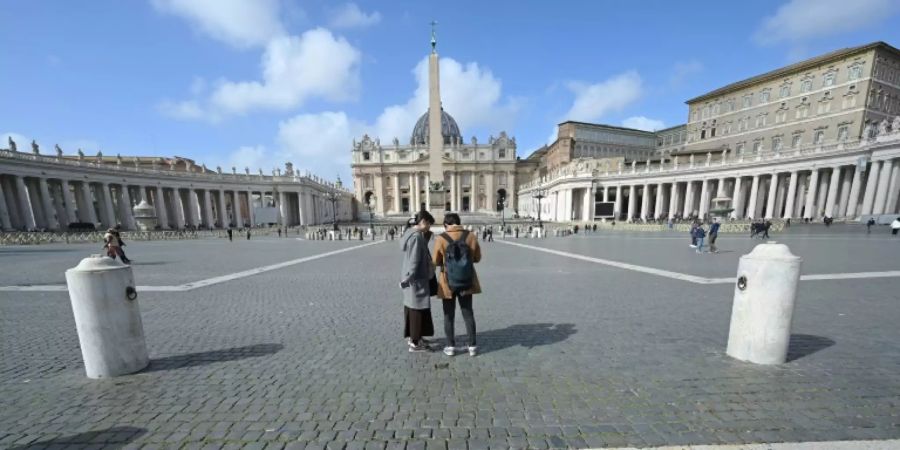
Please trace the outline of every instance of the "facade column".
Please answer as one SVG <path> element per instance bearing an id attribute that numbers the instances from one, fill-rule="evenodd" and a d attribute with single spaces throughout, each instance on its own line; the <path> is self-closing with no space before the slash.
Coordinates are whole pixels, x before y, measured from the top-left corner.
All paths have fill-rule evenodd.
<path id="1" fill-rule="evenodd" d="M 392 187 L 394 196 L 393 197 L 393 202 L 392 209 L 395 214 L 399 214 L 401 211 L 401 199 L 400 186 L 399 179 L 401 175 L 400 173 L 393 174 Z"/>
<path id="2" fill-rule="evenodd" d="M 101 186 L 103 197 L 104 212 L 106 219 L 108 227 L 115 227 L 117 224 L 117 218 L 113 207 L 112 200 L 112 194 L 110 185 L 107 183 L 102 183 Z"/>
<path id="3" fill-rule="evenodd" d="M 808 186 L 808 190 L 806 194 L 806 200 L 805 205 L 804 218 L 808 218 L 811 219 L 815 217 L 815 208 L 814 203 L 816 199 L 816 191 L 818 183 L 818 169 L 813 169 L 810 174 Z"/>
<path id="4" fill-rule="evenodd" d="M 205 224 L 209 230 L 215 229 L 215 221 L 213 213 L 212 204 L 212 197 L 209 189 L 204 189 L 203 199 L 204 201 L 203 209 L 204 211 L 204 218 Z"/>
<path id="5" fill-rule="evenodd" d="M 450 198 L 449 202 L 451 203 L 450 210 L 454 212 L 458 212 L 458 207 L 456 197 L 457 188 L 458 184 L 457 176 L 456 172 L 450 172 Z"/>
<path id="6" fill-rule="evenodd" d="M 752 180 L 749 201 L 748 200 L 747 211 L 745 217 L 749 219 L 756 219 L 756 209 L 758 197 L 759 183 L 759 175 L 754 175 Z"/>
<path id="7" fill-rule="evenodd" d="M 248 211 L 248 220 L 251 227 L 256 227 L 257 225 L 255 218 L 255 204 L 253 200 L 253 193 L 251 189 L 246 192 L 247 199 Z M 262 191 L 260 194 L 260 201 L 263 201 L 264 194 Z M 246 221 L 243 223 L 247 223 Z"/>
<path id="8" fill-rule="evenodd" d="M 898 196 L 898 177 L 900 177 L 900 160 L 894 160 L 892 166 L 890 183 L 888 189 L 887 201 L 885 207 L 884 214 L 894 214 L 896 211 Z"/>
<path id="9" fill-rule="evenodd" d="M 779 181 L 779 177 L 778 173 L 772 173 L 768 190 L 768 195 L 766 207 L 765 218 L 770 219 L 776 217 L 775 210 L 776 198 L 778 187 Z"/>
<path id="10" fill-rule="evenodd" d="M 430 197 L 431 187 L 431 183 L 430 174 L 426 171 L 423 176 L 424 176 L 425 185 L 424 187 L 425 205 L 425 209 L 428 210 L 432 209 Z M 441 205 L 440 209 L 443 211 L 444 209 L 444 205 Z"/>
<path id="11" fill-rule="evenodd" d="M 640 217 L 641 221 L 646 221 L 648 214 L 649 209 L 649 205 L 651 198 L 650 186 L 648 183 L 644 183 L 642 190 L 643 192 L 642 196 L 641 203 Z"/>
<path id="12" fill-rule="evenodd" d="M 635 210 L 636 204 L 635 206 L 636 196 L 636 189 L 634 185 L 629 185 L 629 197 L 628 201 L 627 210 L 626 222 L 631 222 L 635 214 Z"/>
<path id="13" fill-rule="evenodd" d="M 885 213 L 885 204 L 888 192 L 888 188 L 889 184 L 893 161 L 889 160 L 882 161 L 881 170 L 878 179 L 877 187 L 872 214 L 877 215 Z"/>
<path id="14" fill-rule="evenodd" d="M 783 219 L 791 219 L 793 216 L 798 176 L 797 171 L 792 171 L 789 178 L 788 185 L 787 197 L 783 217 Z"/>
<path id="15" fill-rule="evenodd" d="M 622 209 L 621 211 L 622 203 L 622 185 L 618 185 L 616 188 L 616 196 L 614 208 L 615 220 L 618 220 L 621 215 Z"/>
<path id="16" fill-rule="evenodd" d="M 89 222 L 96 225 L 98 221 L 97 213 L 95 208 L 94 201 L 90 185 L 90 183 L 86 181 L 82 181 L 80 184 L 81 188 L 81 193 L 84 204 L 84 211 L 82 214 L 82 220 Z"/>
<path id="17" fill-rule="evenodd" d="M 19 205 L 19 210 L 22 216 L 23 221 L 27 229 L 31 230 L 37 228 L 35 221 L 34 215 L 31 209 L 31 205 L 28 199 L 28 192 L 24 181 L 24 177 L 20 176 L 15 176 L 14 175 Z"/>
<path id="18" fill-rule="evenodd" d="M 841 170 L 839 165 L 832 168 L 831 178 L 829 182 L 824 215 L 830 218 L 834 218 L 834 207 L 837 200 L 837 195 L 840 184 L 840 180 Z"/>
<path id="19" fill-rule="evenodd" d="M 724 178 L 719 178 L 717 183 L 717 187 L 716 198 L 721 198 L 726 196 L 726 179 Z"/>
<path id="20" fill-rule="evenodd" d="M 658 183 L 656 186 L 656 193 L 654 215 L 654 219 L 660 219 L 663 213 L 664 195 L 664 184 Z"/>
<path id="21" fill-rule="evenodd" d="M 188 197 L 190 212 L 188 220 L 189 220 L 190 225 L 197 227 L 197 226 L 201 225 L 201 220 L 199 202 L 199 196 L 196 189 L 190 188 L 188 191 Z"/>
<path id="22" fill-rule="evenodd" d="M 120 212 L 123 218 L 124 226 L 131 231 L 136 229 L 131 202 L 130 192 L 127 185 L 123 184 L 121 187 L 121 193 Z"/>
<path id="23" fill-rule="evenodd" d="M 698 214 L 701 220 L 702 220 L 706 217 L 708 210 L 709 197 L 708 199 L 709 192 L 709 183 L 708 179 L 703 179 L 701 183 L 701 190 L 699 210 Z"/>
<path id="24" fill-rule="evenodd" d="M 824 169 L 819 178 L 819 182 L 817 194 L 816 209 L 816 213 L 815 217 L 820 217 L 824 216 L 824 212 L 826 200 L 828 184 L 829 179 L 826 176 Z"/>
<path id="25" fill-rule="evenodd" d="M 733 210 L 731 213 L 732 218 L 737 219 L 743 219 L 743 193 L 742 178 L 739 174 L 735 179 L 732 196 L 732 204 L 731 206 Z"/>
<path id="26" fill-rule="evenodd" d="M 693 181 L 687 181 L 686 183 L 684 201 L 684 206 L 682 218 L 685 219 L 691 216 L 693 212 Z"/>
<path id="27" fill-rule="evenodd" d="M 77 203 L 73 194 L 72 189 L 76 186 L 70 186 L 70 181 L 65 179 L 60 180 L 60 184 L 63 196 L 64 205 L 68 222 L 66 226 L 71 223 L 80 221 L 76 213 Z"/>
<path id="28" fill-rule="evenodd" d="M 858 209 L 859 197 L 859 191 L 861 183 L 861 179 L 862 175 L 857 166 L 850 166 L 848 175 L 852 176 L 852 180 L 849 192 L 849 196 L 846 208 L 843 215 L 847 218 L 855 218 Z"/>
<path id="29" fill-rule="evenodd" d="M 155 207 L 157 212 L 158 221 L 162 229 L 169 229 L 170 227 L 168 219 L 168 212 L 163 188 L 159 185 L 155 187 L 155 192 L 156 194 L 154 198 Z"/>
<path id="30" fill-rule="evenodd" d="M 176 187 L 172 190 L 174 205 L 175 221 L 177 229 L 184 229 L 187 222 L 186 217 L 183 199 L 181 193 L 180 188 Z"/>
<path id="31" fill-rule="evenodd" d="M 3 231 L 9 231 L 13 229 L 10 215 L 10 211 L 6 202 L 4 188 L 1 182 L 0 184 L 0 225 Z"/>
<path id="32" fill-rule="evenodd" d="M 869 172 L 862 204 L 861 215 L 871 215 L 873 211 L 873 206 L 877 186 L 878 175 L 881 169 L 882 161 L 872 161 L 872 162 L 869 168 Z"/>
<path id="33" fill-rule="evenodd" d="M 224 190 L 220 188 L 218 192 L 218 197 L 217 210 L 220 224 L 221 228 L 225 229 L 229 228 L 229 222 L 227 214 L 226 204 L 226 200 Z"/>
<path id="34" fill-rule="evenodd" d="M 592 219 L 591 211 L 592 197 L 593 197 L 591 188 L 584 188 L 584 195 L 582 199 L 582 221 L 591 221 Z"/>
<path id="35" fill-rule="evenodd" d="M 802 214 L 804 210 L 805 201 L 806 197 L 806 183 L 807 185 L 809 174 L 798 174 L 798 183 L 796 196 L 795 201 L 795 208 L 793 214 L 795 217 L 802 218 Z"/>
<path id="36" fill-rule="evenodd" d="M 240 200 L 240 192 L 235 189 L 232 193 L 232 217 L 236 228 L 242 228 L 244 225 L 242 218 Z"/>
<path id="37" fill-rule="evenodd" d="M 847 207 L 849 200 L 849 193 L 854 170 L 853 171 L 854 166 L 847 166 L 842 169 L 841 186 L 839 194 L 839 202 L 836 214 L 839 217 L 846 217 L 847 213 Z"/>
<path id="38" fill-rule="evenodd" d="M 54 210 L 52 198 L 51 198 L 48 185 L 46 178 L 38 178 L 41 202 L 46 220 L 47 228 L 51 230 L 59 230 L 59 222 Z"/>
<path id="39" fill-rule="evenodd" d="M 609 186 L 604 186 L 603 189 L 603 202 L 608 202 Z"/>
<path id="40" fill-rule="evenodd" d="M 418 176 L 418 172 L 412 172 L 410 176 L 412 177 L 410 181 L 410 192 L 411 190 L 410 207 L 411 211 L 414 215 L 416 213 L 420 210 L 419 193 L 419 189 L 418 185 L 419 183 Z"/>
<path id="41" fill-rule="evenodd" d="M 669 198 L 668 219 L 674 219 L 675 217 L 678 201 L 678 186 L 677 182 L 671 182 L 669 190 Z"/>

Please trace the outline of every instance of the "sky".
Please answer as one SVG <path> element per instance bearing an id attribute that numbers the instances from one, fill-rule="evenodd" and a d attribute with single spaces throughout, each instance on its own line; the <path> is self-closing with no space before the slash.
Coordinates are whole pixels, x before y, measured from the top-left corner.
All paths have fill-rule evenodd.
<path id="1" fill-rule="evenodd" d="M 367 134 L 389 144 L 395 136 L 405 144 L 417 119 L 427 110 L 427 67 L 432 19 L 436 24 L 444 109 L 456 119 L 467 142 L 474 136 L 482 143 L 504 131 L 515 138 L 522 158 L 553 139 L 558 122 L 576 120 L 653 130 L 685 123 L 688 113 L 685 101 L 721 86 L 825 52 L 880 40 L 900 47 L 900 0 L 755 0 L 751 2 L 691 1 L 456 1 L 192 0 L 93 0 L 89 2 L 0 0 L 0 102 L 0 146 L 11 135 L 23 150 L 33 138 L 49 154 L 56 143 L 69 155 L 81 148 L 87 154 L 189 157 L 210 168 L 263 170 L 268 173 L 288 162 L 325 178 L 349 180 L 352 142 Z"/>

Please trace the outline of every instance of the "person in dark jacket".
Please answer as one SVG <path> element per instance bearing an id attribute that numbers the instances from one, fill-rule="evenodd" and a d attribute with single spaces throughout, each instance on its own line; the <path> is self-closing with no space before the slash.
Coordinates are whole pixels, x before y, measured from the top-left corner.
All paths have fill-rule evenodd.
<path id="1" fill-rule="evenodd" d="M 713 223 L 710 225 L 709 232 L 709 245 L 711 253 L 718 253 L 718 250 L 716 244 L 718 233 L 720 226 L 720 219 L 717 217 L 713 219 Z"/>
<path id="2" fill-rule="evenodd" d="M 405 325 L 404 330 L 404 337 L 408 338 L 408 352 L 423 352 L 429 350 L 428 345 L 422 336 L 434 336 L 434 328 L 430 309 L 431 281 L 435 276 L 435 272 L 428 246 L 430 228 L 434 221 L 433 216 L 426 211 L 421 211 L 416 216 L 413 222 L 400 238 L 400 248 L 404 255 L 401 271 L 400 287 L 403 295 Z"/>

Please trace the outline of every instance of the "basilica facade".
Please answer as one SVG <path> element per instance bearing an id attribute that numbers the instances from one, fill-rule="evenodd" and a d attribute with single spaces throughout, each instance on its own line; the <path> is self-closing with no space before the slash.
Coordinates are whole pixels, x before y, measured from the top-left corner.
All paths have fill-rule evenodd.
<path id="1" fill-rule="evenodd" d="M 406 144 L 402 144 L 396 136 L 388 146 L 366 135 L 361 140 L 352 142 L 352 166 L 354 193 L 359 202 L 359 216 L 364 217 L 369 213 L 378 218 L 409 216 L 431 204 L 429 187 L 434 183 L 429 172 L 430 145 L 429 116 L 427 110 L 416 123 Z M 516 209 L 517 161 L 515 138 L 501 131 L 497 137 L 490 136 L 486 143 L 479 143 L 475 136 L 465 143 L 456 119 L 441 109 L 441 128 L 443 184 L 446 194 L 445 210 L 474 215 L 497 216 L 503 213 L 511 216 Z"/>

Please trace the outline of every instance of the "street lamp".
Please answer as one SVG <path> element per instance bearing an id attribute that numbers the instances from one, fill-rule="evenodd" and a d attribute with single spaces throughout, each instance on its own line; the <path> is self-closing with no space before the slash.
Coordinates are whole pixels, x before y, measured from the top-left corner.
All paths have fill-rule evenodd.
<path id="1" fill-rule="evenodd" d="M 541 204 L 541 200 L 547 196 L 545 189 L 536 189 L 533 197 L 538 200 L 538 227 L 542 229 L 541 211 L 542 209 Z"/>
<path id="2" fill-rule="evenodd" d="M 333 230 L 337 231 L 336 218 L 336 203 L 338 199 L 338 196 L 336 192 L 331 191 L 326 194 L 325 198 L 331 202 L 332 206 L 332 214 Z"/>

